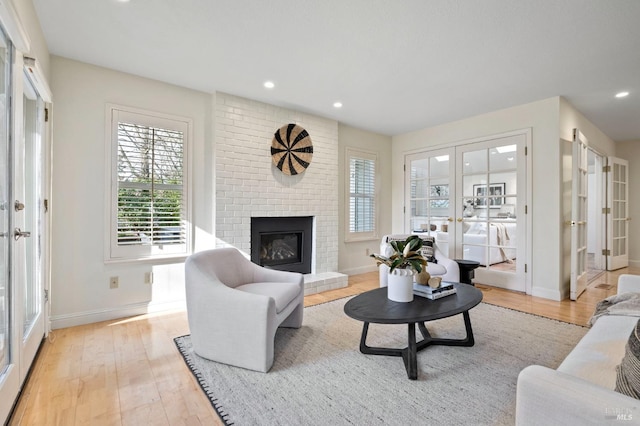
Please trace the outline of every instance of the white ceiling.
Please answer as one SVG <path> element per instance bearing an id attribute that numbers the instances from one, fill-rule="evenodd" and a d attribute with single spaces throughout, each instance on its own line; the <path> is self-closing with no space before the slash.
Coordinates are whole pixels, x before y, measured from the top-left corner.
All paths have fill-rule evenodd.
<path id="1" fill-rule="evenodd" d="M 563 96 L 614 141 L 640 140 L 640 1 L 636 0 L 182 0 L 132 0 L 125 4 L 114 0 L 34 0 L 50 53 L 206 92 L 220 91 L 335 119 L 350 125 L 391 136 L 549 97 Z M 626 99 L 614 99 L 615 93 L 625 90 L 631 93 Z M 277 86 L 269 91 L 262 86 L 264 81 L 273 80 Z M 340 110 L 331 106 L 338 100 L 345 104 Z"/>

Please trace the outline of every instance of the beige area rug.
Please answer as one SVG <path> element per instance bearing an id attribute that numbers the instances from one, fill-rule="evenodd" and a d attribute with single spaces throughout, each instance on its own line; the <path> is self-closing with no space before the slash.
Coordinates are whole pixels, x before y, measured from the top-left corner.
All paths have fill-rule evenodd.
<path id="1" fill-rule="evenodd" d="M 343 308 L 348 298 L 306 308 L 303 327 L 297 330 L 279 329 L 276 336 L 275 363 L 270 372 L 265 374 L 208 361 L 193 353 L 189 336 L 177 337 L 175 343 L 225 424 L 247 425 L 514 425 L 517 374 L 528 365 L 537 364 L 555 368 L 586 332 L 586 328 L 482 303 L 470 311 L 476 344 L 472 347 L 431 346 L 418 353 L 418 381 L 409 381 L 401 358 L 360 354 L 358 347 L 363 323 L 345 316 Z M 370 324 L 368 345 L 387 347 L 406 347 L 407 326 Z M 434 337 L 464 338 L 464 327 L 462 315 L 427 323 L 428 328 Z"/>

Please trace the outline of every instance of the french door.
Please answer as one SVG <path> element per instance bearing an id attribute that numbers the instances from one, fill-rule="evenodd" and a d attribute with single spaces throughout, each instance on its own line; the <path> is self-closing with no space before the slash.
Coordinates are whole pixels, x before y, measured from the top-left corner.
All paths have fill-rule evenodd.
<path id="1" fill-rule="evenodd" d="M 586 288 L 588 283 L 587 246 L 587 225 L 588 203 L 588 140 L 578 129 L 574 129 L 574 139 L 572 143 L 572 187 L 571 230 L 571 262 L 570 295 L 571 300 L 576 300 Z"/>
<path id="2" fill-rule="evenodd" d="M 22 283 L 16 293 L 20 298 L 20 307 L 15 311 L 21 316 L 15 323 L 22 328 L 17 332 L 21 336 L 20 345 L 20 361 L 21 378 L 26 376 L 45 333 L 44 306 L 44 258 L 46 239 L 44 231 L 45 218 L 43 145 L 44 123 L 44 101 L 33 85 L 28 75 L 24 72 L 22 104 L 23 120 L 21 144 L 17 143 L 16 156 L 15 191 L 17 198 L 15 209 L 14 249 L 16 253 L 15 274 L 16 282 Z"/>
<path id="3" fill-rule="evenodd" d="M 13 325 L 15 297 L 11 280 L 12 244 L 12 211 L 13 207 L 11 200 L 13 191 L 12 184 L 12 153 L 10 141 L 10 122 L 11 112 L 9 103 L 12 93 L 11 75 L 12 63 L 12 47 L 6 35 L 0 29 L 0 179 L 0 262 L 0 327 L 0 420 L 4 421 L 9 412 L 19 390 L 20 376 L 15 357 L 16 332 Z"/>
<path id="4" fill-rule="evenodd" d="M 405 209 L 406 231 L 414 233 L 424 233 L 434 236 L 438 248 L 450 258 L 476 261 L 480 266 L 475 271 L 475 282 L 525 292 L 529 286 L 525 271 L 526 259 L 526 181 L 527 171 L 526 148 L 530 135 L 528 130 L 507 135 L 479 140 L 453 147 L 408 155 L 406 159 L 405 187 L 407 188 Z"/>
<path id="5" fill-rule="evenodd" d="M 408 190 L 406 205 L 409 207 L 406 226 L 411 233 L 424 233 L 435 237 L 440 243 L 439 248 L 445 255 L 449 252 L 448 238 L 449 226 L 453 224 L 455 213 L 455 193 L 454 189 L 455 179 L 455 148 L 446 148 L 407 156 L 406 165 L 405 186 Z"/>
<path id="6" fill-rule="evenodd" d="M 629 213 L 628 194 L 629 190 L 628 183 L 628 161 L 613 157 L 609 157 L 607 171 L 607 203 L 610 209 L 610 213 L 607 217 L 607 270 L 614 270 L 628 266 L 628 221 L 630 220 Z"/>
<path id="7" fill-rule="evenodd" d="M 2 261 L 0 268 L 0 420 L 5 421 L 18 394 L 45 334 L 44 271 L 46 248 L 44 185 L 45 175 L 43 140 L 44 130 L 44 102 L 29 75 L 22 67 L 22 56 L 18 54 L 12 59 L 13 49 L 5 36 L 0 41 L 0 65 L 3 73 L 0 79 L 0 223 L 0 257 Z M 11 104 L 5 101 L 12 98 Z"/>

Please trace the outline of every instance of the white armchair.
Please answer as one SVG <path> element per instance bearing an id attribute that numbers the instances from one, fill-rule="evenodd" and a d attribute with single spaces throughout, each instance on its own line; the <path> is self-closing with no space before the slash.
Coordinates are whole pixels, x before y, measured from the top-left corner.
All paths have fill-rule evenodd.
<path id="1" fill-rule="evenodd" d="M 299 328 L 302 324 L 304 304 L 304 283 L 302 274 L 274 270 L 261 267 L 246 259 L 236 248 L 220 248 L 197 253 L 188 257 L 185 264 L 186 296 L 188 320 L 194 352 L 204 358 L 219 362 L 266 373 L 271 367 L 274 359 L 274 340 L 277 327 Z"/>
<path id="2" fill-rule="evenodd" d="M 458 264 L 453 260 L 448 258 L 441 252 L 436 243 L 434 243 L 434 252 L 437 263 L 428 262 L 427 269 L 430 275 L 442 277 L 443 281 L 454 282 L 459 282 L 460 277 Z M 380 246 L 380 254 L 386 256 L 390 256 L 393 250 L 389 243 L 391 240 L 404 240 L 411 234 L 387 235 L 383 236 Z M 379 265 L 379 277 L 380 287 L 386 287 L 388 279 L 388 271 L 389 267 L 385 265 Z"/>

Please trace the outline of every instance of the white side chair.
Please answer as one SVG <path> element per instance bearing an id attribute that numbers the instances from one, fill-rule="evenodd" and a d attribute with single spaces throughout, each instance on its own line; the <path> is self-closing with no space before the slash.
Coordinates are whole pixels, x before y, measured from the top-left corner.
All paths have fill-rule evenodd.
<path id="1" fill-rule="evenodd" d="M 222 363 L 257 371 L 266 372 L 272 367 L 274 358 L 274 340 L 277 327 L 300 328 L 302 324 L 304 305 L 304 282 L 302 274 L 267 269 L 254 264 L 235 248 L 220 248 L 192 254 L 185 262 L 186 296 L 188 319 L 194 351 L 201 357 Z"/>
<path id="2" fill-rule="evenodd" d="M 444 281 L 451 282 L 459 282 L 460 276 L 458 264 L 453 260 L 445 256 L 439 249 L 434 241 L 434 252 L 437 263 L 428 262 L 427 267 L 427 271 L 431 275 L 441 277 Z M 394 252 L 389 243 L 394 240 L 400 240 L 404 241 L 410 234 L 394 234 L 383 236 L 380 246 L 380 254 L 388 257 Z M 379 265 L 379 277 L 380 287 L 386 287 L 388 280 L 388 273 L 389 267 L 385 265 Z"/>

